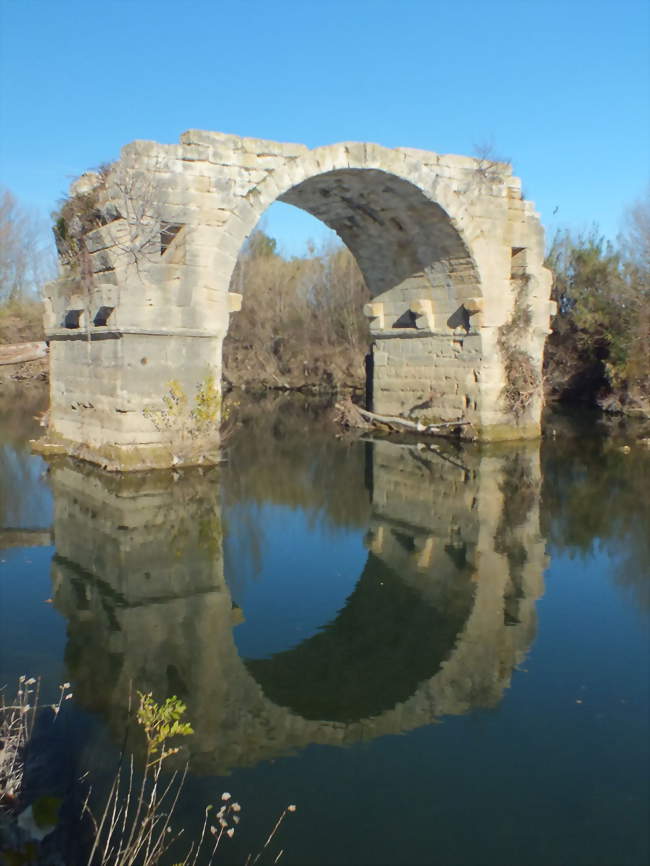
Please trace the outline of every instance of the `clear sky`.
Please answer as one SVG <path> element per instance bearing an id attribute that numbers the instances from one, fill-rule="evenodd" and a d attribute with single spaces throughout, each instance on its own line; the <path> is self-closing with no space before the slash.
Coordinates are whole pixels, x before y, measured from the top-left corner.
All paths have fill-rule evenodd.
<path id="1" fill-rule="evenodd" d="M 121 145 L 138 138 L 171 143 L 187 128 L 201 128 L 317 146 L 338 141 L 374 141 L 390 147 L 403 145 L 447 153 L 472 154 L 477 144 L 491 141 L 499 155 L 511 158 L 528 197 L 534 200 L 549 232 L 559 225 L 581 230 L 596 222 L 610 238 L 618 233 L 624 207 L 641 196 L 649 180 L 650 127 L 649 0 L 306 0 L 103 0 L 0 0 L 0 180 L 26 205 L 48 215 L 75 175 L 118 156 Z M 319 226 L 286 206 L 272 206 L 266 226 L 290 252 L 298 249 L 309 235 L 318 237 Z"/>

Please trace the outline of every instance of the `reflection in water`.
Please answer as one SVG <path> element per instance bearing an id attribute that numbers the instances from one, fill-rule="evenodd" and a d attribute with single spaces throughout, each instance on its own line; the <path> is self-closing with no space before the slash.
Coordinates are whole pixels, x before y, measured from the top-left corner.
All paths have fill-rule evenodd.
<path id="1" fill-rule="evenodd" d="M 0 393 L 0 547 L 48 543 L 45 539 L 38 537 L 30 539 L 23 531 L 49 526 L 50 520 L 50 498 L 42 478 L 46 465 L 40 458 L 36 459 L 31 455 L 28 440 L 39 437 L 42 431 L 35 417 L 47 407 L 48 392 L 40 387 L 22 393 L 18 390 Z M 20 529 L 21 533 L 13 532 Z"/>
<path id="2" fill-rule="evenodd" d="M 553 424 L 561 433 L 561 437 L 549 437 L 542 445 L 544 464 L 543 500 L 544 504 L 543 520 L 544 532 L 555 551 L 585 558 L 599 548 L 616 562 L 615 578 L 620 585 L 628 590 L 646 616 L 650 615 L 650 462 L 650 448 L 637 446 L 631 450 L 625 445 L 635 438 L 628 431 L 624 438 L 593 435 L 594 420 L 590 418 L 592 430 L 585 430 L 570 416 L 555 416 Z M 649 435 L 646 425 L 639 427 L 636 436 Z"/>
<path id="3" fill-rule="evenodd" d="M 241 846 L 228 862 L 244 862 L 257 828 L 266 830 L 287 801 L 300 804 L 285 855 L 291 863 L 442 863 L 544 866 L 549 863 L 634 864 L 647 862 L 647 639 L 650 575 L 650 452 L 633 441 L 649 431 L 604 440 L 591 420 L 582 430 L 557 417 L 548 424 L 558 435 L 541 442 L 542 482 L 536 446 L 458 450 L 441 443 L 442 454 L 411 446 L 338 442 L 322 421 L 283 402 L 280 410 L 247 415 L 226 465 L 212 475 L 163 473 L 121 479 L 70 463 L 53 463 L 48 480 L 41 460 L 29 456 L 25 440 L 37 432 L 35 405 L 1 415 L 0 446 L 19 460 L 0 462 L 0 488 L 5 502 L 0 549 L 0 675 L 5 683 L 19 673 L 42 673 L 46 684 L 72 680 L 76 697 L 67 708 L 76 766 L 91 767 L 96 791 L 110 781 L 122 743 L 130 688 L 183 696 L 198 734 L 185 741 L 193 767 L 177 819 L 188 835 L 199 833 L 204 806 L 225 788 L 245 805 Z M 56 496 L 56 560 L 50 567 L 53 549 L 18 548 L 50 541 L 50 479 Z M 545 574 L 545 597 L 539 605 L 545 561 L 542 536 L 553 558 Z M 226 782 L 213 773 L 246 765 Z"/>
<path id="4" fill-rule="evenodd" d="M 463 454 L 464 466 L 426 450 L 388 443 L 348 444 L 292 438 L 284 427 L 279 437 L 266 436 L 264 458 L 248 459 L 252 438 L 245 435 L 233 446 L 230 463 L 221 473 L 152 474 L 122 478 L 65 461 L 52 465 L 51 480 L 55 501 L 54 601 L 69 622 L 67 660 L 77 700 L 108 718 L 116 736 L 124 729 L 130 687 L 152 691 L 157 698 L 176 693 L 185 700 L 196 734 L 188 743 L 193 768 L 206 773 L 251 764 L 316 743 L 337 745 L 417 728 L 443 716 L 497 704 L 535 634 L 535 601 L 541 594 L 545 554 L 539 531 L 539 463 L 536 448 Z M 257 559 L 263 558 L 262 532 L 255 525 L 255 507 L 264 502 L 303 509 L 333 526 L 356 530 L 367 546 L 366 561 L 336 615 L 301 642 L 265 658 L 242 659 L 235 640 L 236 627 L 247 615 L 232 601 L 236 575 L 224 578 L 222 506 L 231 539 L 250 531 Z M 236 556 L 229 556 L 228 570 L 237 569 Z"/>

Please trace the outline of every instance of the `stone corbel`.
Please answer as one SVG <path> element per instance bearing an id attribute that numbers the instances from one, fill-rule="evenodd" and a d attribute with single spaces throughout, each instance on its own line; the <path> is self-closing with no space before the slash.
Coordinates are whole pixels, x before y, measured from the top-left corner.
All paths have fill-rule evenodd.
<path id="1" fill-rule="evenodd" d="M 57 323 L 56 316 L 52 299 L 48 297 L 43 298 L 44 316 L 44 328 L 49 329 L 56 327 Z"/>
<path id="2" fill-rule="evenodd" d="M 383 330 L 385 326 L 384 304 L 379 302 L 371 302 L 364 305 L 363 312 L 366 317 L 371 321 L 371 325 L 379 330 Z"/>
<path id="3" fill-rule="evenodd" d="M 411 303 L 409 309 L 414 315 L 416 320 L 415 324 L 418 329 L 427 329 L 433 331 L 435 328 L 435 319 L 432 300 L 428 299 L 418 299 Z"/>
<path id="4" fill-rule="evenodd" d="M 472 298 L 466 298 L 461 302 L 469 317 L 476 316 L 476 320 L 474 323 L 474 327 L 483 327 L 484 323 L 484 319 L 483 315 L 484 309 L 484 297 L 476 297 Z"/>
<path id="5" fill-rule="evenodd" d="M 376 555 L 380 555 L 382 553 L 384 545 L 384 527 L 381 525 L 375 529 L 368 532 L 365 539 L 365 545 L 370 551 Z"/>
<path id="6" fill-rule="evenodd" d="M 465 309 L 466 309 L 470 316 L 483 311 L 484 307 L 484 300 L 481 296 L 477 298 L 467 298 L 463 300 L 463 305 Z"/>
<path id="7" fill-rule="evenodd" d="M 242 294 L 234 292 L 228 292 L 228 309 L 229 313 L 232 313 L 241 311 L 242 303 Z"/>
<path id="8" fill-rule="evenodd" d="M 434 536 L 428 536 L 417 554 L 417 567 L 421 569 L 430 567 L 434 548 L 435 540 Z"/>

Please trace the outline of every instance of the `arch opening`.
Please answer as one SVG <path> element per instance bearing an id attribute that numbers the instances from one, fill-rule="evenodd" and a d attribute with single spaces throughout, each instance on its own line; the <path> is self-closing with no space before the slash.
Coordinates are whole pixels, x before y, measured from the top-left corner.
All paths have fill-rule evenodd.
<path id="1" fill-rule="evenodd" d="M 279 200 L 305 210 L 334 230 L 354 255 L 365 278 L 370 293 L 373 298 L 402 286 L 402 297 L 415 299 L 419 292 L 426 291 L 442 312 L 452 314 L 463 298 L 480 294 L 478 274 L 467 248 L 447 213 L 413 184 L 399 177 L 378 169 L 339 169 L 306 179 L 280 196 Z"/>
<path id="2" fill-rule="evenodd" d="M 310 314 L 319 319 L 316 332 L 338 334 L 319 367 L 324 383 L 335 387 L 347 378 L 365 385 L 366 404 L 376 410 L 436 420 L 451 420 L 477 413 L 479 404 L 477 362 L 480 357 L 479 313 L 482 295 L 477 267 L 460 233 L 447 212 L 416 185 L 395 174 L 372 168 L 342 168 L 309 176 L 280 194 L 276 200 L 307 212 L 336 233 L 351 256 L 354 266 L 345 278 L 352 282 L 344 291 L 350 309 L 346 310 L 346 327 L 333 326 L 333 307 L 315 305 Z M 240 264 L 231 275 L 230 291 L 243 295 L 242 306 L 246 319 L 233 328 L 235 337 L 246 351 L 254 347 L 253 327 L 259 329 L 265 307 L 273 303 L 263 295 L 256 311 L 247 310 L 247 289 Z M 289 332 L 275 335 L 268 353 L 268 363 L 253 362 L 262 371 L 276 365 L 279 357 L 286 353 L 286 344 L 305 330 L 297 316 L 295 326 L 284 326 Z M 353 357 L 341 376 L 338 364 L 346 342 L 354 343 Z M 226 378 L 231 379 L 228 367 L 233 365 L 232 332 L 225 345 Z M 278 384 L 296 385 L 284 376 L 291 371 L 281 366 L 275 377 Z"/>
<path id="3" fill-rule="evenodd" d="M 246 659 L 245 664 L 270 701 L 288 708 L 305 719 L 350 723 L 377 716 L 410 698 L 423 682 L 432 678 L 451 654 L 470 614 L 474 600 L 474 588 L 469 571 L 459 570 L 453 586 L 443 581 L 422 591 L 371 552 L 356 587 L 337 616 L 318 633 L 295 647 L 265 659 Z"/>

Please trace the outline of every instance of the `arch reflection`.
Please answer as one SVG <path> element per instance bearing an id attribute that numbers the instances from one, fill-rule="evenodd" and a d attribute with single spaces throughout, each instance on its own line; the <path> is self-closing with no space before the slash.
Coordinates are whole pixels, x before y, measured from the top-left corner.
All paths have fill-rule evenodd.
<path id="1" fill-rule="evenodd" d="M 241 659 L 232 631 L 245 614 L 234 603 L 224 576 L 222 501 L 232 501 L 233 489 L 226 474 L 156 473 L 135 477 L 120 477 L 66 461 L 52 465 L 51 476 L 55 499 L 54 601 L 69 622 L 66 658 L 78 701 L 103 715 L 117 736 L 125 725 L 130 688 L 152 691 L 159 698 L 175 693 L 184 699 L 196 733 L 187 743 L 195 770 L 220 772 L 298 750 L 311 743 L 340 745 L 430 724 L 439 717 L 497 704 L 535 634 L 535 600 L 541 595 L 545 553 L 539 530 L 539 460 L 535 447 L 451 455 L 378 441 L 370 446 L 353 445 L 345 458 L 346 484 L 360 496 L 368 486 L 367 564 L 337 617 L 297 646 L 266 659 Z M 336 449 L 309 454 L 309 477 L 336 472 Z M 270 485 L 257 494 L 272 500 L 273 465 L 280 474 L 287 468 L 269 455 Z M 236 495 L 251 495 L 245 484 Z M 293 450 L 294 472 L 301 469 Z M 328 462 L 315 472 L 315 460 Z M 340 518 L 341 502 L 332 503 Z"/>

